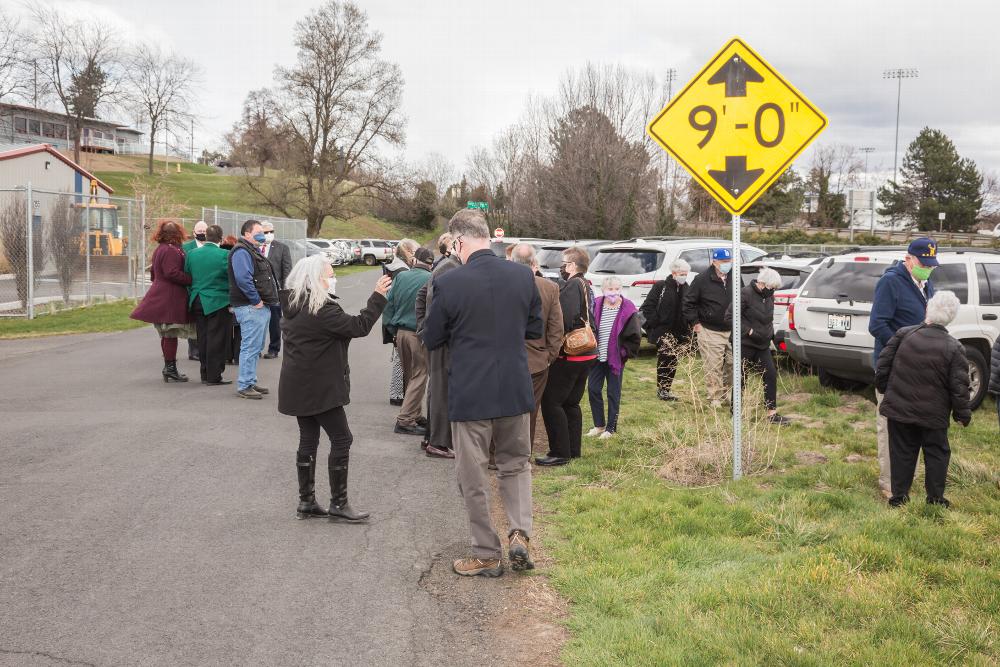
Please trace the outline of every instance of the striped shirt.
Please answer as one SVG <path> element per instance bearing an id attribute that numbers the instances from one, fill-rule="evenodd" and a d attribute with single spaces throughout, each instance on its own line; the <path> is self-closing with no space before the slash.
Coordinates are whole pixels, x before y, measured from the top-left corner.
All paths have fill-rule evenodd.
<path id="1" fill-rule="evenodd" d="M 598 360 L 601 362 L 606 362 L 608 358 L 608 350 L 611 334 L 620 306 L 611 306 L 605 301 L 602 308 L 602 314 L 599 327 L 598 336 Z"/>

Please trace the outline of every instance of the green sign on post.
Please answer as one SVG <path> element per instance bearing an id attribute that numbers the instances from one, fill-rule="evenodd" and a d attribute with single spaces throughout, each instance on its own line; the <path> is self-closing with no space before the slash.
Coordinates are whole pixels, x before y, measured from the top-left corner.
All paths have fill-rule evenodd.
<path id="1" fill-rule="evenodd" d="M 467 201 L 467 209 L 477 209 L 487 211 L 489 210 L 489 206 L 488 202 L 482 201 Z"/>

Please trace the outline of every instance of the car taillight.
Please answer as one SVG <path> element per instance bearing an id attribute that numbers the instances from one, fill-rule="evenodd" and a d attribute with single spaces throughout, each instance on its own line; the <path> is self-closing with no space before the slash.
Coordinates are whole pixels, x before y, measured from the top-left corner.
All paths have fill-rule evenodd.
<path id="1" fill-rule="evenodd" d="M 784 340 L 780 341 L 778 345 L 778 349 L 783 352 L 787 352 L 787 346 Z"/>
<path id="2" fill-rule="evenodd" d="M 854 258 L 854 261 L 863 262 L 871 261 L 870 260 L 870 258 L 866 256 L 858 256 Z"/>
<path id="3" fill-rule="evenodd" d="M 795 319 L 794 315 L 795 305 L 794 301 L 789 304 L 787 312 L 788 320 L 788 325 L 790 330 L 796 330 Z"/>
<path id="4" fill-rule="evenodd" d="M 650 286 L 654 285 L 656 281 L 650 280 L 641 280 L 637 281 L 634 281 L 632 284 L 633 287 Z"/>
<path id="5" fill-rule="evenodd" d="M 778 293 L 774 295 L 774 304 L 777 306 L 789 306 L 794 299 L 796 294 L 786 293 Z"/>

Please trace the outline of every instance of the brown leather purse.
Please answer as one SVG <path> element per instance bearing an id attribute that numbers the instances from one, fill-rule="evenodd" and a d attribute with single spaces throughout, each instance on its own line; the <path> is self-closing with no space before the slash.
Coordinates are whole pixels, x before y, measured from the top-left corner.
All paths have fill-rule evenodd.
<path id="1" fill-rule="evenodd" d="M 596 337 L 590 324 L 589 316 L 590 310 L 586 293 L 586 288 L 581 285 L 585 318 L 584 326 L 565 334 L 564 339 L 563 348 L 567 356 L 579 356 L 592 351 L 597 347 L 598 342 Z"/>

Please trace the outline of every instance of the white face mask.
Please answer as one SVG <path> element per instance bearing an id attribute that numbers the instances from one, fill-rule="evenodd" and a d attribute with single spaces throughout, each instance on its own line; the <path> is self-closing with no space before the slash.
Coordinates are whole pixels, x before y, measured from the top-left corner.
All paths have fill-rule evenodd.
<path id="1" fill-rule="evenodd" d="M 265 232 L 264 237 L 265 235 L 265 242 L 270 243 L 274 240 L 274 233 L 272 232 Z"/>
<path id="2" fill-rule="evenodd" d="M 331 296 L 335 296 L 336 292 L 336 283 L 337 281 L 335 276 L 328 277 L 328 286 L 327 293 Z"/>

